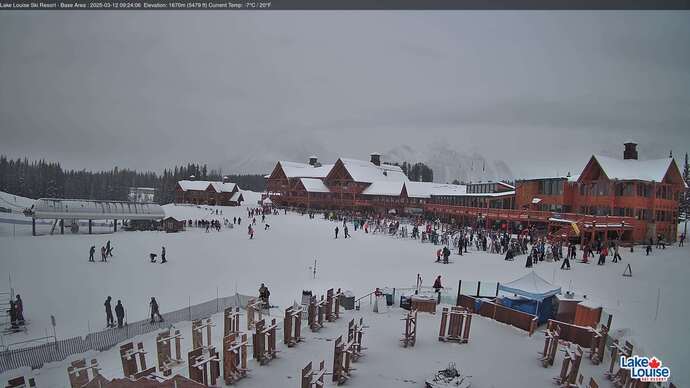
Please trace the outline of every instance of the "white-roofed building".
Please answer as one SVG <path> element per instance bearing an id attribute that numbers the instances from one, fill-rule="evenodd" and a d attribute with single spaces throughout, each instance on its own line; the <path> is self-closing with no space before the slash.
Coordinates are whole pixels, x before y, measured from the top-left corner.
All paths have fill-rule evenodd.
<path id="1" fill-rule="evenodd" d="M 244 200 L 242 193 L 238 185 L 234 183 L 228 182 L 193 180 L 182 180 L 177 182 L 175 190 L 175 203 L 185 203 L 201 205 L 232 206 L 239 206 Z"/>

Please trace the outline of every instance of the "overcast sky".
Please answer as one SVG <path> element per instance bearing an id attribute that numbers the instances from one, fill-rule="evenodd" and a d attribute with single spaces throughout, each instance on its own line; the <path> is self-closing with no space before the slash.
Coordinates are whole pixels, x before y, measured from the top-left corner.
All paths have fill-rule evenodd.
<path id="1" fill-rule="evenodd" d="M 640 143 L 641 157 L 666 157 L 671 148 L 678 157 L 690 150 L 690 13 L 686 12 L 260 12 L 83 12 L 0 12 L 0 153 L 14 157 L 45 158 L 59 161 L 67 168 L 108 169 L 114 166 L 161 171 L 164 167 L 196 160 L 220 167 L 255 158 L 301 158 L 308 153 L 366 158 L 370 151 L 384 151 L 403 144 L 422 148 L 433 142 L 446 142 L 450 148 L 507 162 L 516 175 L 531 175 L 582 168 L 592 153 L 622 154 L 622 140 L 633 139 Z"/>

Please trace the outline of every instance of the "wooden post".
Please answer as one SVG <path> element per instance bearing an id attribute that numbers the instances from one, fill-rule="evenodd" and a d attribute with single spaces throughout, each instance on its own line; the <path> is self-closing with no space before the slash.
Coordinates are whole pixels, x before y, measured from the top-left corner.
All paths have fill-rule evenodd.
<path id="1" fill-rule="evenodd" d="M 90 218 L 88 221 L 88 233 L 91 234 L 92 234 L 92 221 Z"/>
<path id="2" fill-rule="evenodd" d="M 247 366 L 247 349 L 248 343 L 246 334 L 232 333 L 224 337 L 223 342 L 223 376 L 226 384 L 233 384 L 246 376 L 248 371 Z"/>
<path id="3" fill-rule="evenodd" d="M 441 319 L 438 341 L 448 342 L 468 343 L 470 334 L 472 313 L 463 307 L 459 306 L 453 306 L 450 310 L 447 308 L 443 308 L 441 318 Z"/>
<path id="4" fill-rule="evenodd" d="M 405 322 L 405 331 L 400 341 L 402 342 L 405 348 L 409 346 L 414 347 L 416 341 L 417 319 L 417 310 L 413 310 L 408 312 L 402 320 L 406 321 Z"/>
<path id="5" fill-rule="evenodd" d="M 36 236 L 36 219 L 32 217 L 32 236 Z"/>
<path id="6" fill-rule="evenodd" d="M 60 222 L 60 229 L 61 235 L 64 235 L 64 219 L 61 219 Z"/>

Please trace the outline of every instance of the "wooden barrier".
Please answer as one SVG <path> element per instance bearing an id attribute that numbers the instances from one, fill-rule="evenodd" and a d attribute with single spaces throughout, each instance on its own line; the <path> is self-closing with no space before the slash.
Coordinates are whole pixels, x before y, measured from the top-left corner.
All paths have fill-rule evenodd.
<path id="1" fill-rule="evenodd" d="M 606 341 L 608 334 L 609 329 L 608 326 L 602 324 L 599 330 L 595 330 L 592 337 L 592 342 L 590 346 L 590 359 L 594 365 L 597 365 L 603 361 L 606 345 Z"/>
<path id="2" fill-rule="evenodd" d="M 325 313 L 327 322 L 333 322 L 340 317 L 340 305 L 339 300 L 343 294 L 340 288 L 334 293 L 333 288 L 327 290 L 326 296 Z"/>
<path id="3" fill-rule="evenodd" d="M 123 369 L 123 373 L 125 377 L 135 380 L 155 373 L 155 367 L 147 368 L 145 357 L 146 353 L 143 347 L 143 343 L 139 342 L 136 349 L 134 348 L 134 344 L 130 342 L 120 346 L 120 355 Z"/>
<path id="4" fill-rule="evenodd" d="M 611 362 L 608 371 L 604 374 L 608 379 L 612 381 L 615 386 L 620 387 L 627 387 L 631 381 L 631 377 L 629 371 L 620 367 L 619 360 L 620 356 L 631 357 L 633 350 L 633 345 L 626 340 L 625 345 L 621 345 L 618 340 L 614 340 L 610 347 L 611 351 Z M 614 369 L 617 364 L 619 369 L 614 373 Z"/>
<path id="5" fill-rule="evenodd" d="M 205 347 L 208 348 L 212 347 L 212 332 L 211 330 L 215 325 L 209 317 L 205 320 L 196 320 L 192 321 L 192 349 L 203 348 Z M 206 345 L 204 345 L 204 328 L 206 333 Z"/>
<path id="6" fill-rule="evenodd" d="M 549 320 L 549 324 L 552 322 L 560 327 L 560 339 L 580 345 L 581 347 L 588 348 L 592 345 L 594 334 L 594 330 L 589 327 L 580 326 L 555 320 Z"/>
<path id="7" fill-rule="evenodd" d="M 224 328 L 223 335 L 227 336 L 230 334 L 235 334 L 240 333 L 240 315 L 241 315 L 239 307 L 233 308 L 229 307 L 224 310 Z"/>
<path id="8" fill-rule="evenodd" d="M 351 366 L 350 368 L 351 362 L 352 348 L 354 345 L 354 340 L 348 341 L 347 343 L 343 342 L 342 336 L 339 336 L 336 340 L 334 346 L 334 357 L 332 377 L 332 381 L 338 385 L 342 385 L 350 378 Z"/>
<path id="9" fill-rule="evenodd" d="M 449 310 L 446 306 L 442 310 L 438 341 L 448 342 L 467 343 L 469 340 L 469 336 L 471 325 L 472 313 L 459 306 L 454 306 Z"/>
<path id="10" fill-rule="evenodd" d="M 172 368 L 183 363 L 181 348 L 181 340 L 182 338 L 179 330 L 175 330 L 172 334 L 170 329 L 158 333 L 156 340 L 158 364 L 159 371 L 166 377 L 172 375 Z M 174 341 L 175 354 L 173 358 L 172 345 Z"/>
<path id="11" fill-rule="evenodd" d="M 490 301 L 482 300 L 477 310 L 476 303 L 477 299 L 472 297 L 461 294 L 458 300 L 461 306 L 473 312 L 478 314 L 518 328 L 527 331 L 530 336 L 535 332 L 538 326 L 538 317 L 535 315 L 516 310 Z"/>
<path id="12" fill-rule="evenodd" d="M 363 354 L 363 350 L 366 349 L 362 347 L 363 333 L 363 318 L 360 318 L 358 323 L 355 323 L 354 317 L 348 324 L 348 342 L 352 342 L 352 346 L 350 349 L 352 354 L 351 355 L 352 362 L 356 362 Z"/>
<path id="13" fill-rule="evenodd" d="M 247 319 L 247 330 L 253 330 L 255 323 L 262 320 L 263 310 L 263 303 L 260 299 L 254 298 L 250 298 L 246 307 Z"/>
<path id="14" fill-rule="evenodd" d="M 35 379 L 32 377 L 25 378 L 24 376 L 18 376 L 20 377 L 13 378 L 8 380 L 7 383 L 6 388 L 19 388 L 36 387 Z"/>
<path id="15" fill-rule="evenodd" d="M 420 312 L 428 312 L 434 315 L 436 311 L 437 301 L 435 297 L 428 297 L 416 295 L 412 295 L 410 298 L 411 305 L 411 309 L 414 309 Z"/>
<path id="16" fill-rule="evenodd" d="M 319 370 L 317 371 L 312 370 L 312 362 L 310 362 L 302 369 L 301 378 L 301 388 L 320 388 L 324 387 L 324 376 L 326 373 L 325 366 L 325 362 L 322 360 L 319 365 Z"/>
<path id="17" fill-rule="evenodd" d="M 308 310 L 308 325 L 310 329 L 314 332 L 318 331 L 323 327 L 324 319 L 325 306 L 326 300 L 325 302 L 323 295 L 319 301 L 316 296 L 312 296 L 309 303 Z"/>
<path id="18" fill-rule="evenodd" d="M 200 348 L 202 347 L 191 350 L 188 354 L 189 378 L 192 380 L 207 386 L 215 386 L 220 375 L 220 358 L 214 347 Z"/>
<path id="19" fill-rule="evenodd" d="M 417 320 L 417 310 L 411 310 L 401 319 L 405 321 L 405 330 L 403 336 L 400 340 L 405 348 L 409 346 L 413 348 L 416 342 Z"/>
<path id="20" fill-rule="evenodd" d="M 233 384 L 238 381 L 247 376 L 249 370 L 247 367 L 247 349 L 248 345 L 247 334 L 231 333 L 223 338 L 223 377 L 226 384 Z"/>
<path id="21" fill-rule="evenodd" d="M 579 345 L 575 345 L 575 348 L 570 347 L 564 348 L 565 356 L 562 365 L 560 375 L 554 379 L 556 383 L 562 387 L 571 387 L 576 386 L 576 380 L 579 374 L 579 370 L 583 353 L 582 349 Z"/>
<path id="22" fill-rule="evenodd" d="M 272 359 L 276 358 L 277 353 L 276 348 L 276 330 L 277 324 L 274 318 L 268 327 L 263 319 L 255 323 L 255 332 L 253 335 L 253 358 L 259 362 L 261 366 L 269 363 Z"/>
<path id="23" fill-rule="evenodd" d="M 92 358 L 88 366 L 85 359 L 82 359 L 71 362 L 67 369 L 70 385 L 71 388 L 80 388 L 87 384 L 90 381 L 98 376 L 100 371 L 97 360 Z"/>
<path id="24" fill-rule="evenodd" d="M 284 342 L 288 347 L 292 347 L 303 340 L 301 336 L 302 310 L 303 312 L 302 306 L 293 306 L 288 308 L 285 310 L 283 334 L 284 333 Z"/>
<path id="25" fill-rule="evenodd" d="M 560 336 L 560 327 L 553 322 L 549 320 L 545 334 L 545 342 L 543 350 L 540 354 L 541 354 L 540 360 L 545 368 L 551 366 L 554 364 L 555 357 L 558 347 Z"/>

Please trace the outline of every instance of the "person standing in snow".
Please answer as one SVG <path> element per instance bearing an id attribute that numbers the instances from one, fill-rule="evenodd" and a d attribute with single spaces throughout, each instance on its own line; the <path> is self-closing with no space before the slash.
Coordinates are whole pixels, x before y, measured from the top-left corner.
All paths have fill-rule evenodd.
<path id="1" fill-rule="evenodd" d="M 95 262 L 94 256 L 96 248 L 92 245 L 89 251 L 89 262 Z"/>
<path id="2" fill-rule="evenodd" d="M 112 250 L 113 252 L 114 247 L 112 247 L 110 240 L 108 240 L 106 246 L 106 257 L 109 257 L 107 256 L 113 257 Z"/>
<path id="3" fill-rule="evenodd" d="M 440 293 L 440 290 L 443 288 L 441 280 L 441 275 L 438 275 L 434 282 L 433 287 L 433 288 L 436 293 Z"/>
<path id="4" fill-rule="evenodd" d="M 123 322 L 125 314 L 123 305 L 119 299 L 115 307 L 115 312 L 118 322 L 118 327 L 121 328 L 123 327 Z"/>
<path id="5" fill-rule="evenodd" d="M 155 321 L 154 317 L 158 316 L 159 322 L 163 322 L 164 320 L 160 313 L 159 312 L 159 307 L 157 302 L 154 297 L 151 297 L 150 306 L 151 315 L 150 316 L 150 323 L 154 323 Z"/>
<path id="6" fill-rule="evenodd" d="M 338 237 L 338 235 L 339 229 L 337 225 L 335 228 L 335 239 L 339 238 Z"/>
<path id="7" fill-rule="evenodd" d="M 254 231 L 251 225 L 248 225 L 248 233 L 250 237 L 248 238 L 253 239 L 254 233 Z"/>
<path id="8" fill-rule="evenodd" d="M 617 263 L 619 260 L 622 261 L 622 258 L 619 253 L 619 244 L 615 243 L 614 242 L 613 248 L 614 252 L 613 263 Z"/>
<path id="9" fill-rule="evenodd" d="M 104 304 L 105 308 L 106 315 L 107 327 L 113 327 L 114 325 L 114 320 L 111 305 L 111 296 L 108 296 Z"/>
<path id="10" fill-rule="evenodd" d="M 599 259 L 597 264 L 600 265 L 604 265 L 608 254 L 608 249 L 605 245 L 601 247 Z"/>
<path id="11" fill-rule="evenodd" d="M 566 255 L 568 256 L 565 256 L 562 264 L 560 267 L 560 269 L 566 269 L 563 267 L 567 267 L 567 269 L 570 269 L 570 258 L 569 260 L 570 255 Z M 569 249 L 570 251 L 570 248 Z"/>
<path id="12" fill-rule="evenodd" d="M 106 248 L 103 245 L 101 248 L 101 262 L 107 262 Z"/>
<path id="13" fill-rule="evenodd" d="M 345 239 L 352 236 L 349 235 L 349 233 L 348 228 L 346 224 L 344 227 L 344 237 Z"/>
<path id="14" fill-rule="evenodd" d="M 451 253 L 449 248 L 447 246 L 443 248 L 443 262 L 444 264 L 448 264 L 449 262 L 449 257 Z"/>
<path id="15" fill-rule="evenodd" d="M 270 296 L 270 292 L 267 286 L 266 287 L 264 283 L 261 283 L 261 285 L 259 289 L 259 299 L 262 301 L 265 308 L 269 308 L 270 306 L 269 298 Z"/>
<path id="16" fill-rule="evenodd" d="M 265 214 L 262 214 L 262 217 L 261 222 L 264 223 L 265 221 L 265 217 L 266 219 Z"/>
<path id="17" fill-rule="evenodd" d="M 167 262 L 166 257 L 166 248 L 163 246 L 161 250 L 161 259 L 162 259 L 161 263 L 165 263 Z"/>
<path id="18" fill-rule="evenodd" d="M 684 233 L 680 235 L 679 242 L 679 247 L 683 247 L 684 245 L 684 241 L 686 237 L 685 233 Z"/>
<path id="19" fill-rule="evenodd" d="M 16 297 L 15 305 L 17 320 L 20 325 L 24 325 L 25 321 L 23 314 L 23 302 L 19 294 L 17 294 Z"/>

